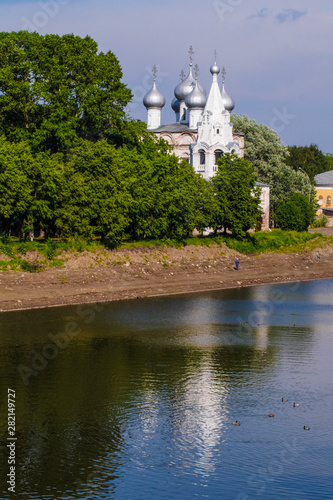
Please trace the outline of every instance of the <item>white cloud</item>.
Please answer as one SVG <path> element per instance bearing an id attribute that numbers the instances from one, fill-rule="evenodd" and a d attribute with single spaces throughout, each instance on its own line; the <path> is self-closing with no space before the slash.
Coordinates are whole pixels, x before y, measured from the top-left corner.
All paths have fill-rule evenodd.
<path id="1" fill-rule="evenodd" d="M 301 17 L 303 17 L 307 12 L 306 10 L 302 11 L 298 11 L 294 9 L 289 8 L 287 9 L 283 9 L 280 13 L 275 16 L 277 20 L 281 23 L 283 23 L 287 21 L 295 21 Z"/>
<path id="2" fill-rule="evenodd" d="M 251 19 L 252 18 L 265 18 L 272 15 L 274 11 L 273 9 L 263 8 L 259 11 L 259 12 L 248 17 Z"/>

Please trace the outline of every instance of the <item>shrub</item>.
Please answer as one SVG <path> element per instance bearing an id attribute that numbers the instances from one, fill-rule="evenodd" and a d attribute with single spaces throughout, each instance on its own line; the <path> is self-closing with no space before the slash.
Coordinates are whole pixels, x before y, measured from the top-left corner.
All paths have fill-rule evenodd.
<path id="1" fill-rule="evenodd" d="M 30 272 L 39 272 L 43 270 L 44 269 L 42 265 L 40 263 L 36 262 L 30 262 L 23 260 L 20 262 L 20 266 L 23 271 Z"/>
<path id="2" fill-rule="evenodd" d="M 5 244 L 1 245 L 0 243 L 0 253 L 2 253 L 8 256 L 9 257 L 13 258 L 15 255 L 14 251 L 13 250 L 9 245 Z"/>
<path id="3" fill-rule="evenodd" d="M 329 220 L 327 216 L 323 214 L 323 215 L 320 216 L 316 218 L 315 219 L 312 224 L 311 227 L 314 228 L 318 228 L 327 227 Z"/>
<path id="4" fill-rule="evenodd" d="M 309 226 L 313 223 L 315 215 L 315 211 L 312 204 L 310 203 L 305 195 L 298 193 L 294 193 L 289 199 L 289 200 L 280 205 L 277 209 L 274 218 L 279 227 L 284 230 L 307 231 Z"/>

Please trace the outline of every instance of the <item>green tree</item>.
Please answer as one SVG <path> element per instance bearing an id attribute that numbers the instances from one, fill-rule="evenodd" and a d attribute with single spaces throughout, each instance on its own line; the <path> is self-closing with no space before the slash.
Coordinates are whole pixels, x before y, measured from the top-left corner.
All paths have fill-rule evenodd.
<path id="1" fill-rule="evenodd" d="M 104 140 L 94 144 L 88 141 L 73 149 L 69 163 L 72 170 L 65 184 L 69 189 L 61 208 L 56 212 L 58 229 L 68 234 L 74 233 L 100 236 L 114 245 L 122 238 L 129 237 L 133 239 L 152 238 L 183 238 L 196 227 L 205 227 L 209 219 L 209 205 L 213 196 L 208 183 L 194 172 L 193 168 L 186 162 L 180 162 L 177 156 L 166 154 L 167 144 L 153 137 L 147 136 L 142 139 L 141 150 L 124 146 L 120 148 L 109 144 Z M 71 181 L 74 175 L 75 181 Z"/>
<path id="2" fill-rule="evenodd" d="M 326 161 L 328 166 L 327 170 L 333 170 L 333 155 L 330 153 L 326 153 L 325 158 L 326 156 Z"/>
<path id="3" fill-rule="evenodd" d="M 320 150 L 316 144 L 312 144 L 309 146 L 292 146 L 288 147 L 289 154 L 286 159 L 286 163 L 296 171 L 302 170 L 307 173 L 312 182 L 316 174 L 324 172 L 330 169 L 330 163 L 327 156 Z"/>
<path id="4" fill-rule="evenodd" d="M 112 52 L 97 53 L 97 43 L 87 36 L 83 39 L 73 35 L 41 35 L 24 31 L 13 33 L 0 33 L 0 130 L 9 140 L 17 142 L 21 140 L 29 141 L 35 151 L 49 151 L 53 153 L 66 151 L 82 138 L 96 141 L 109 135 L 113 129 L 118 127 L 124 116 L 124 108 L 131 99 L 131 93 L 121 81 L 122 73 L 118 60 Z"/>
<path id="5" fill-rule="evenodd" d="M 0 226 L 1 232 L 8 234 L 12 231 L 21 233 L 28 232 L 33 229 L 33 223 L 32 219 L 31 208 L 33 201 L 33 183 L 32 178 L 38 167 L 28 145 L 24 143 L 14 145 L 8 142 L 4 137 L 0 136 Z"/>
<path id="6" fill-rule="evenodd" d="M 309 226 L 313 223 L 315 216 L 315 209 L 306 196 L 299 193 L 294 193 L 289 199 L 280 205 L 276 211 L 275 219 L 281 229 L 286 230 L 307 231 Z"/>
<path id="7" fill-rule="evenodd" d="M 299 192 L 311 197 L 313 201 L 315 196 L 315 191 L 310 182 L 308 176 L 304 172 L 295 170 L 287 165 L 288 155 L 288 148 L 282 144 L 279 135 L 264 124 L 258 125 L 254 120 L 244 116 L 239 116 L 233 115 L 232 119 L 234 126 L 234 130 L 245 135 L 245 158 L 252 164 L 257 181 L 265 183 L 271 186 L 270 200 L 271 204 L 271 210 L 273 217 L 278 206 L 285 201 L 295 192 Z"/>
<path id="8" fill-rule="evenodd" d="M 117 245 L 123 236 L 128 225 L 128 208 L 130 201 L 130 196 L 126 188 L 127 159 L 122 150 L 108 144 L 106 140 L 99 141 L 95 143 L 86 140 L 81 142 L 78 146 L 72 149 L 67 159 L 64 172 L 64 186 L 61 192 L 60 203 L 54 213 L 55 225 L 59 233 L 65 236 L 77 235 L 89 238 L 98 236 L 113 246 Z"/>
<path id="9" fill-rule="evenodd" d="M 255 187 L 255 178 L 252 167 L 248 161 L 233 155 L 226 154 L 219 160 L 218 169 L 215 176 L 211 180 L 212 185 L 215 193 L 218 209 L 212 222 L 212 226 L 215 228 L 222 226 L 226 229 L 231 230 L 234 235 L 239 238 L 244 238 L 248 229 L 254 228 L 261 214 L 260 203 L 260 188 Z"/>

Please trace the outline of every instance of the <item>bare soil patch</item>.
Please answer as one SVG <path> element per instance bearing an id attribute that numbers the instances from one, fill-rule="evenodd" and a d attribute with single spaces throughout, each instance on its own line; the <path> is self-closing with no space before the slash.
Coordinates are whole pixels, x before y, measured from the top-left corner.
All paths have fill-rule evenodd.
<path id="1" fill-rule="evenodd" d="M 202 246 L 189 246 L 182 248 L 166 247 L 131 249 L 123 249 L 115 251 L 98 250 L 94 253 L 87 252 L 77 253 L 72 251 L 58 257 L 64 261 L 63 267 L 49 267 L 39 274 L 20 271 L 0 271 L 0 310 L 4 311 L 116 300 L 229 288 L 262 284 L 333 278 L 333 248 L 329 246 L 312 251 L 306 251 L 294 254 L 290 253 L 268 253 L 257 255 L 242 255 L 226 247 L 212 244 L 208 247 Z M 236 254 L 240 261 L 240 269 L 236 272 L 234 265 Z"/>

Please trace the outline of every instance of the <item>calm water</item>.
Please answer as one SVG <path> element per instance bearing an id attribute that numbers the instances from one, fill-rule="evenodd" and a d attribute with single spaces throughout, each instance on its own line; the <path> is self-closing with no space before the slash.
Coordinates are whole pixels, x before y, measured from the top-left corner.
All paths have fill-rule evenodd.
<path id="1" fill-rule="evenodd" d="M 53 499 L 117 499 L 122 500 L 177 499 L 333 499 L 333 376 L 333 280 L 304 283 L 255 287 L 244 289 L 106 304 L 0 314 L 1 461 L 0 498 Z M 8 470 L 7 389 L 16 390 L 16 494 L 9 493 L 6 484 Z M 231 425 L 234 420 L 241 421 L 241 426 Z M 273 411 L 275 418 L 267 417 Z"/>

